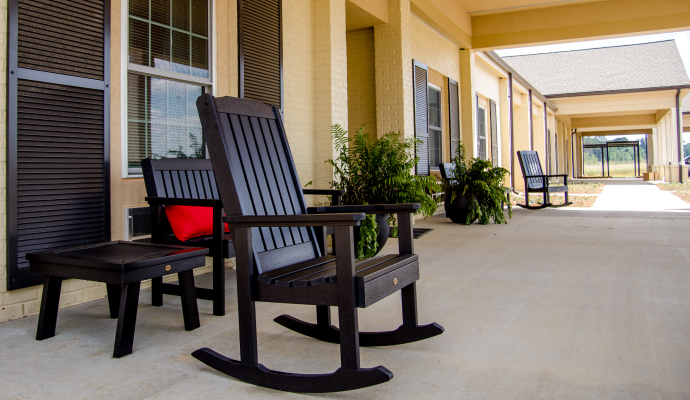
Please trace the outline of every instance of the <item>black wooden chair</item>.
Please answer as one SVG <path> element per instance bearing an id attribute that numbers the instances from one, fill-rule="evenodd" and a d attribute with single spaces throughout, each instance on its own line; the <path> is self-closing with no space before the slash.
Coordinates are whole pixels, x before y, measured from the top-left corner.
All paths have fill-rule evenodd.
<path id="1" fill-rule="evenodd" d="M 453 163 L 441 163 L 443 164 L 439 164 L 439 169 L 442 179 L 447 180 L 448 180 L 448 177 L 453 175 L 453 171 L 454 165 Z"/>
<path id="2" fill-rule="evenodd" d="M 393 374 L 384 367 L 360 368 L 359 347 L 393 345 L 425 339 L 443 333 L 443 328 L 434 323 L 420 327 L 417 321 L 415 281 L 419 279 L 419 261 L 414 252 L 412 232 L 412 214 L 420 208 L 419 204 L 314 207 L 307 210 L 302 190 L 278 110 L 257 101 L 227 97 L 214 98 L 206 93 L 196 101 L 223 203 L 228 216 L 223 219 L 230 225 L 236 251 L 240 344 L 240 361 L 234 360 L 206 348 L 195 350 L 193 356 L 216 370 L 249 383 L 279 390 L 299 392 L 330 392 L 362 388 L 390 380 Z M 270 370 L 258 362 L 255 301 L 317 305 L 317 324 L 311 324 L 286 315 L 275 318 L 278 322 L 303 334 L 319 339 L 340 344 L 341 368 L 330 374 L 297 374 Z M 365 218 L 364 213 L 398 213 L 399 254 L 383 256 L 355 263 L 352 228 Z M 402 296 L 402 326 L 391 332 L 358 332 L 357 307 L 366 307 L 400 289 Z M 317 242 L 325 237 L 315 235 L 313 226 L 335 226 L 335 255 L 323 255 Z M 330 324 L 330 306 L 338 306 L 339 330 Z"/>
<path id="3" fill-rule="evenodd" d="M 518 151 L 517 153 L 522 173 L 524 178 L 525 194 L 525 205 L 517 204 L 521 207 L 531 209 L 538 209 L 548 207 L 561 207 L 570 205 L 573 203 L 568 201 L 568 186 L 566 174 L 552 175 L 544 175 L 537 151 Z M 550 203 L 550 193 L 554 192 L 564 192 L 565 198 L 565 203 L 561 205 L 554 205 Z M 529 205 L 529 193 L 543 193 L 543 205 L 534 207 Z M 549 178 L 559 178 L 563 177 L 563 183 L 551 183 Z"/>
<path id="4" fill-rule="evenodd" d="M 213 289 L 196 288 L 197 299 L 213 300 L 213 314 L 220 316 L 225 315 L 225 264 L 224 259 L 234 257 L 235 253 L 230 234 L 225 233 L 222 223 L 223 209 L 210 159 L 188 159 L 172 158 L 159 160 L 145 159 L 141 162 L 148 197 L 146 199 L 151 208 L 152 243 L 183 245 L 208 248 L 213 261 Z M 170 226 L 164 207 L 173 205 L 213 207 L 213 220 L 219 222 L 213 225 L 214 233 L 185 240 L 181 240 L 176 237 Z M 162 283 L 162 278 L 153 278 L 152 283 L 152 305 L 157 306 L 163 305 L 163 294 L 180 295 L 181 291 L 177 284 Z"/>

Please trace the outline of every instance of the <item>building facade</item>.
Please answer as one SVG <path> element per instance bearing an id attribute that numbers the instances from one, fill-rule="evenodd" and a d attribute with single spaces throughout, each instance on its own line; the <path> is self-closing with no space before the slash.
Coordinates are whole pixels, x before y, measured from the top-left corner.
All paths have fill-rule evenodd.
<path id="1" fill-rule="evenodd" d="M 490 50 L 496 49 L 690 28 L 690 3 L 678 1 L 613 0 L 539 4 L 531 1 L 411 0 L 0 0 L 4 20 L 1 85 L 5 95 L 0 101 L 1 131 L 6 150 L 1 161 L 4 228 L 0 236 L 0 321 L 38 313 L 42 278 L 29 274 L 23 255 L 30 251 L 99 241 L 131 238 L 131 210 L 147 207 L 139 163 L 145 157 L 206 157 L 193 101 L 202 93 L 258 99 L 280 107 L 300 179 L 327 188 L 333 173 L 325 161 L 333 156 L 331 125 L 338 124 L 353 132 L 361 125 L 378 136 L 396 130 L 424 141 L 416 174 L 435 174 L 439 162 L 449 162 L 460 139 L 470 155 L 485 158 L 512 171 L 512 187 L 522 190 L 515 152 L 527 148 L 541 152 L 545 171 L 571 173 L 573 121 L 559 117 L 559 107 Z M 106 296 L 104 285 L 71 279 L 62 288 L 61 307 Z"/>

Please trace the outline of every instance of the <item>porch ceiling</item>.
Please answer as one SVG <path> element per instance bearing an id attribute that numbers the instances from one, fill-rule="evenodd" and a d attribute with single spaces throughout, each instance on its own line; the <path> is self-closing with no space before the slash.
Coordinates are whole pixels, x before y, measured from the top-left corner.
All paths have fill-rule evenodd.
<path id="1" fill-rule="evenodd" d="M 619 37 L 690 29 L 690 2 L 683 0 L 668 0 L 651 2 L 647 0 L 563 1 L 540 2 L 526 0 L 522 1 L 496 0 L 490 1 L 460 0 L 466 11 L 475 10 L 471 15 L 472 23 L 472 47 L 477 50 L 487 50 Z M 522 8 L 502 10 L 485 5 L 492 4 L 500 5 L 510 3 Z"/>

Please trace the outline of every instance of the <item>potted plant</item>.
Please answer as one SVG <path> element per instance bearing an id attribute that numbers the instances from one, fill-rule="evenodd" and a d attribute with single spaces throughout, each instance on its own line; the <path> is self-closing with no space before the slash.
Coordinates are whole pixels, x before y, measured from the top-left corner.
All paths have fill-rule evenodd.
<path id="1" fill-rule="evenodd" d="M 508 190 L 504 187 L 503 182 L 509 171 L 500 167 L 493 167 L 491 162 L 477 158 L 466 159 L 464 146 L 458 141 L 457 155 L 452 161 L 453 167 L 442 184 L 444 203 L 446 214 L 453 222 L 468 225 L 478 220 L 480 224 L 488 224 L 492 218 L 495 223 L 507 223 L 503 210 L 503 203 L 508 204 L 509 217 L 512 217 L 512 210 L 506 194 Z"/>
<path id="2" fill-rule="evenodd" d="M 334 178 L 331 184 L 331 188 L 345 190 L 341 198 L 342 204 L 349 205 L 415 203 L 421 203 L 420 211 L 425 217 L 432 216 L 437 206 L 437 202 L 430 194 L 439 191 L 440 187 L 434 178 L 427 176 L 416 176 L 411 173 L 418 161 L 415 152 L 418 140 L 411 138 L 405 138 L 401 132 L 390 132 L 377 139 L 364 132 L 364 124 L 359 128 L 351 144 L 347 132 L 339 125 L 333 125 L 332 132 L 337 158 L 326 160 L 334 167 Z M 397 227 L 394 215 L 368 215 L 366 219 L 355 233 L 356 246 L 355 251 L 358 259 L 372 257 L 382 248 L 389 235 L 389 226 L 392 230 L 393 237 L 397 237 Z"/>

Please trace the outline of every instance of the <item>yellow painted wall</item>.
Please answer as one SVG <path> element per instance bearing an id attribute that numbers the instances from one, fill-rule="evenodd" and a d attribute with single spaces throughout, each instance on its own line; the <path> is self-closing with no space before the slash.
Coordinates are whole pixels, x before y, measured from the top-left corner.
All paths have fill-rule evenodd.
<path id="1" fill-rule="evenodd" d="M 412 58 L 425 64 L 439 73 L 456 81 L 460 81 L 459 48 L 430 26 L 417 15 L 412 14 L 411 25 Z"/>
<path id="2" fill-rule="evenodd" d="M 352 136 L 361 124 L 365 124 L 365 132 L 369 132 L 373 137 L 377 136 L 375 82 L 375 59 L 374 30 L 372 28 L 347 33 L 347 64 L 348 68 L 347 81 L 348 99 L 349 131 Z"/>
<path id="3" fill-rule="evenodd" d="M 377 135 L 393 131 L 401 131 L 408 137 L 414 136 L 413 90 L 412 82 L 411 17 L 410 0 L 390 0 L 388 4 L 388 24 L 381 24 L 374 27 L 375 50 L 376 56 L 375 64 L 377 128 Z"/>
<path id="4" fill-rule="evenodd" d="M 315 91 L 314 76 L 314 12 L 311 0 L 284 0 L 282 4 L 283 20 L 284 117 L 285 128 L 300 179 L 305 183 L 314 180 L 315 174 L 315 166 L 313 155 L 316 151 L 315 140 L 315 117 L 314 113 L 315 105 L 314 95 Z"/>

